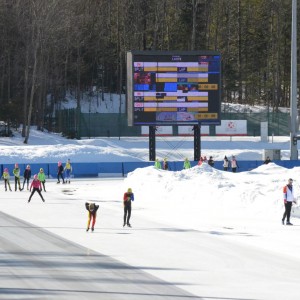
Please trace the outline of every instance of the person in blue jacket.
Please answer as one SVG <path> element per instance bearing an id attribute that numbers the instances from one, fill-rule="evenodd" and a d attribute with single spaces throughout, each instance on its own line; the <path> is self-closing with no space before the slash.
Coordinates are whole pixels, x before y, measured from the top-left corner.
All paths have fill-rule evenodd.
<path id="1" fill-rule="evenodd" d="M 23 178 L 24 178 L 22 190 L 24 189 L 25 183 L 27 183 L 27 190 L 29 190 L 29 181 L 31 177 L 31 170 L 30 165 L 27 165 L 25 171 L 24 169 Z"/>
<path id="2" fill-rule="evenodd" d="M 65 182 L 63 172 L 64 172 L 64 168 L 61 162 L 59 160 L 58 164 L 57 175 L 57 182 L 59 185 L 60 181 L 60 177 L 62 180 L 64 185 Z"/>

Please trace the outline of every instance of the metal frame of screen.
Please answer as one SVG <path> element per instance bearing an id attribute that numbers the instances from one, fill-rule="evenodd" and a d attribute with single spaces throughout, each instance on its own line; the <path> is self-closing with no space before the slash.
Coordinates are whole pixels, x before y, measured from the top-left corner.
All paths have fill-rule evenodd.
<path id="1" fill-rule="evenodd" d="M 127 102 L 128 126 L 152 126 L 175 125 L 220 125 L 221 87 L 221 54 L 216 51 L 131 51 L 127 53 Z"/>

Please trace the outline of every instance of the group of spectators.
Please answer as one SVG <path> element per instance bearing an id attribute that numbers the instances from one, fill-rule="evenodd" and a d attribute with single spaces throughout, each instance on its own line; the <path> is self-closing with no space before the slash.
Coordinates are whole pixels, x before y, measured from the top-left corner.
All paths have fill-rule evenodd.
<path id="1" fill-rule="evenodd" d="M 235 156 L 232 156 L 230 161 L 226 156 L 226 154 L 223 161 L 223 170 L 228 172 L 231 168 L 231 171 L 235 173 L 239 167 L 238 163 Z M 158 169 L 169 170 L 169 164 L 166 157 L 163 159 L 162 163 L 160 162 L 158 158 L 156 158 L 154 166 Z M 208 160 L 206 156 L 201 156 L 199 161 L 198 162 L 198 166 L 200 166 L 204 163 L 206 163 L 212 167 L 214 167 L 214 160 L 212 156 L 210 156 Z M 187 169 L 191 168 L 191 164 L 188 158 L 185 158 L 183 166 L 183 169 Z M 271 160 L 268 155 L 263 164 L 267 164 L 272 161 Z"/>
<path id="2" fill-rule="evenodd" d="M 229 161 L 225 155 L 223 165 L 224 171 L 227 171 L 231 164 L 231 168 L 233 172 L 236 172 L 237 167 L 238 169 L 238 164 L 235 158 L 235 156 L 232 156 L 232 159 L 229 163 Z M 162 164 L 161 163 L 158 158 L 157 158 L 154 165 L 156 169 L 170 170 L 169 169 L 169 165 L 167 159 L 168 158 L 164 158 Z M 212 156 L 210 156 L 208 160 L 206 156 L 201 156 L 199 161 L 198 162 L 198 166 L 200 166 L 204 163 L 206 163 L 212 167 L 214 167 L 214 160 Z M 183 166 L 183 169 L 187 169 L 191 168 L 191 164 L 188 158 L 185 158 Z"/>
<path id="3" fill-rule="evenodd" d="M 231 167 L 232 172 L 234 172 L 235 173 L 239 167 L 238 163 L 235 157 L 236 156 L 232 156 L 231 161 L 229 161 L 229 160 L 226 155 L 225 155 L 223 163 L 223 170 L 226 171 L 228 171 Z"/>

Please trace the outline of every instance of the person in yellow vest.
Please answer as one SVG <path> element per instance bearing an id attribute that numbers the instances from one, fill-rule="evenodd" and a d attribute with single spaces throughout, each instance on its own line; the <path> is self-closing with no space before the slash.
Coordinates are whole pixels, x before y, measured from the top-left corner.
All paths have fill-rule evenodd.
<path id="1" fill-rule="evenodd" d="M 65 169 L 65 180 L 66 184 L 68 181 L 70 185 L 70 178 L 72 171 L 72 166 L 70 162 L 70 159 L 68 159 L 65 166 L 64 171 Z"/>
<path id="2" fill-rule="evenodd" d="M 2 178 L 4 179 L 5 187 L 5 191 L 7 191 L 7 186 L 8 186 L 10 191 L 12 191 L 9 180 L 10 178 L 10 176 L 8 168 L 5 168 L 3 173 Z"/>
<path id="3" fill-rule="evenodd" d="M 13 172 L 15 179 L 15 191 L 17 191 L 17 186 L 19 187 L 19 191 L 22 191 L 20 183 L 20 169 L 17 163 L 15 165 L 15 169 L 14 167 Z"/>

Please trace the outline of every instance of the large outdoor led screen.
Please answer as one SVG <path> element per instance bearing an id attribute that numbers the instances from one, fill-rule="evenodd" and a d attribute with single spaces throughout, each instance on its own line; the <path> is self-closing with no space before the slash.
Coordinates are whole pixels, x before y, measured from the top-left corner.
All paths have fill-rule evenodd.
<path id="1" fill-rule="evenodd" d="M 220 124 L 221 70 L 221 58 L 220 53 L 213 51 L 169 52 L 150 51 L 132 51 L 127 53 L 127 88 L 128 110 L 128 126 L 148 125 L 150 126 L 175 125 L 199 125 Z"/>

